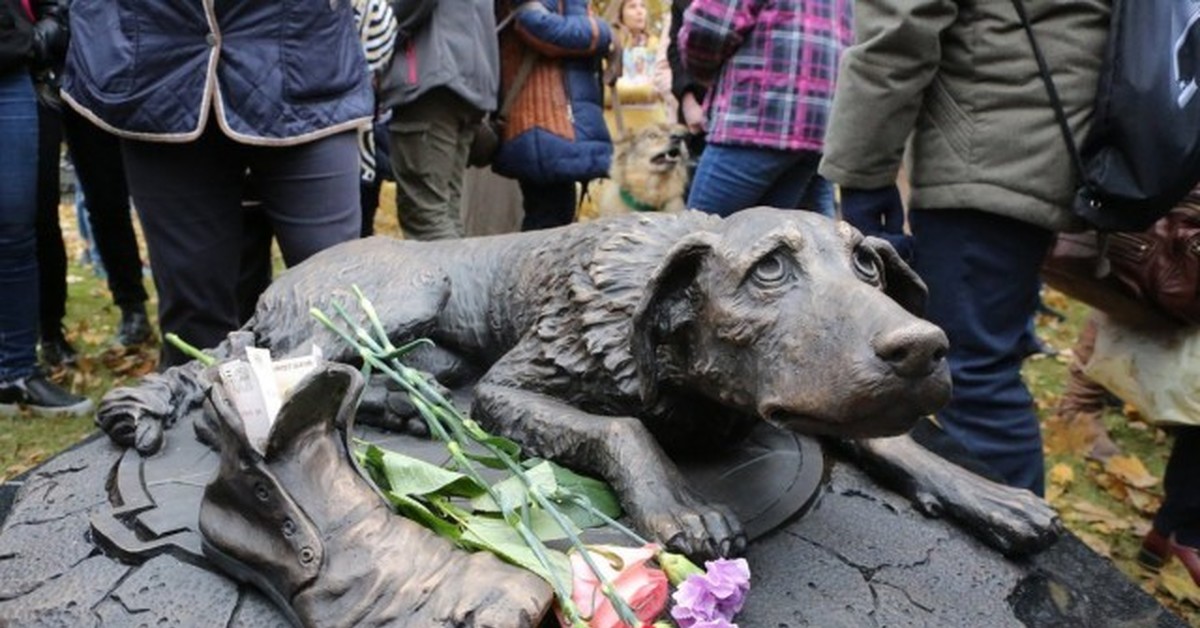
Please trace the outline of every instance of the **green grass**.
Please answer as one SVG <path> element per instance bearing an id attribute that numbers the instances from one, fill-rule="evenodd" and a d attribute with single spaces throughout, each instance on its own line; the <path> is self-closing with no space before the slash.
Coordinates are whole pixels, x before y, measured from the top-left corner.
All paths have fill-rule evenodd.
<path id="1" fill-rule="evenodd" d="M 87 396 L 94 402 L 98 402 L 103 393 L 114 386 L 130 382 L 153 369 L 157 355 L 157 345 L 130 351 L 114 346 L 113 340 L 120 315 L 103 280 L 97 277 L 90 267 L 81 267 L 78 262 L 80 247 L 71 218 L 71 222 L 63 221 L 64 229 L 71 225 L 66 234 L 69 260 L 67 314 L 65 328 L 68 339 L 79 352 L 77 366 L 69 369 L 57 369 L 50 372 L 51 379 L 74 393 Z M 6 479 L 42 462 L 53 455 L 85 438 L 96 429 L 91 418 L 46 418 L 25 414 L 0 418 L 0 479 Z M 152 297 L 150 308 L 153 312 L 155 303 Z"/>
<path id="2" fill-rule="evenodd" d="M 1069 315 L 1064 323 L 1043 316 L 1038 325 L 1039 336 L 1061 353 L 1056 357 L 1041 357 L 1027 361 L 1025 373 L 1039 408 L 1048 444 L 1047 469 L 1069 469 L 1073 480 L 1064 484 L 1050 483 L 1050 501 L 1061 513 L 1067 526 L 1099 552 L 1110 556 L 1119 569 L 1194 626 L 1200 626 L 1200 592 L 1176 563 L 1161 576 L 1149 575 L 1133 562 L 1141 536 L 1148 528 L 1150 515 L 1161 497 L 1161 483 L 1146 490 L 1125 491 L 1100 464 L 1085 459 L 1082 451 L 1055 449 L 1054 408 L 1063 389 L 1070 348 L 1086 314 L 1086 308 L 1051 292 L 1047 302 Z M 104 282 L 88 268 L 77 265 L 81 246 L 74 228 L 73 210 L 64 206 L 62 218 L 70 261 L 67 336 L 81 353 L 77 368 L 54 372 L 54 379 L 73 391 L 97 401 L 112 386 L 127 383 L 153 369 L 157 346 L 129 353 L 112 349 L 111 343 L 119 315 Z M 80 441 L 96 429 L 90 419 L 48 419 L 23 416 L 0 419 L 0 478 L 10 478 Z M 1153 476 L 1161 478 L 1170 443 L 1169 437 L 1160 430 L 1116 409 L 1104 417 L 1113 437 L 1125 454 L 1141 461 Z M 380 211 L 377 232 L 397 234 L 393 212 Z M 382 207 L 395 206 L 385 198 Z"/>

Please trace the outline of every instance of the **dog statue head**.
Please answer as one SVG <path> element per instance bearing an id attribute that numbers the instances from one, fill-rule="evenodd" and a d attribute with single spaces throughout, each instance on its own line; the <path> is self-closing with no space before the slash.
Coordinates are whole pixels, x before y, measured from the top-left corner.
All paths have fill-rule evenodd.
<path id="1" fill-rule="evenodd" d="M 865 236 L 849 225 L 810 212 L 755 208 L 735 213 L 713 229 L 694 232 L 681 240 L 662 260 L 635 316 L 635 358 L 642 373 L 643 397 L 650 402 L 664 380 L 787 429 L 803 433 L 849 437 L 887 436 L 905 432 L 916 419 L 945 405 L 950 395 L 946 334 L 921 318 L 926 292 L 924 284 L 885 241 Z"/>

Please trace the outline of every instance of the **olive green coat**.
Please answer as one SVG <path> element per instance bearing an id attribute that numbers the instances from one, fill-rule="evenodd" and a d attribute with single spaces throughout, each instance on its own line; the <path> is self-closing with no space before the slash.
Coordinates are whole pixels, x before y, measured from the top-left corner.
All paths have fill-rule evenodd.
<path id="1" fill-rule="evenodd" d="M 1010 0 L 860 0 L 855 3 L 856 44 L 844 53 L 820 174 L 845 187 L 877 188 L 894 182 L 910 135 L 912 209 L 973 208 L 1007 216 L 1058 231 L 1079 227 L 1068 210 L 1076 184 L 1075 173 L 1028 40 Z M 1109 0 L 1024 0 L 1075 136 L 1081 140 L 1089 127 L 1098 74 L 1108 34 Z"/>

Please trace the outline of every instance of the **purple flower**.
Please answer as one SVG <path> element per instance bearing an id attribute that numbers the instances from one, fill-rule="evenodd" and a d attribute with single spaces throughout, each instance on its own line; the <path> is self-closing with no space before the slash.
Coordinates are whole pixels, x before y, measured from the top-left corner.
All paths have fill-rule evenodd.
<path id="1" fill-rule="evenodd" d="M 681 628 L 736 628 L 736 624 L 731 623 L 734 617 L 742 608 L 749 588 L 750 570 L 745 559 L 718 559 L 706 562 L 706 572 L 691 576 L 680 585 L 672 597 L 674 604 L 670 613 Z"/>

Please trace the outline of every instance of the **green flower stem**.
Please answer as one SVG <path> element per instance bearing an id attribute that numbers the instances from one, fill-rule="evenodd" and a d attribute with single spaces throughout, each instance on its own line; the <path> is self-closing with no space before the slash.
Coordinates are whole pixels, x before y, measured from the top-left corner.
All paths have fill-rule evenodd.
<path id="1" fill-rule="evenodd" d="M 594 507 L 591 502 L 586 496 L 580 495 L 568 490 L 564 490 L 560 488 L 559 491 L 549 496 L 551 500 L 561 499 L 565 501 L 569 501 L 581 507 L 593 516 L 601 520 L 608 526 L 619 532 L 624 534 L 632 540 L 643 546 L 651 543 L 631 529 Z"/>
<path id="2" fill-rule="evenodd" d="M 448 450 L 459 470 L 467 475 L 484 488 L 489 497 L 497 504 L 505 521 L 516 530 L 550 577 L 550 583 L 559 599 L 565 614 L 574 624 L 580 615 L 572 600 L 570 592 L 559 578 L 546 552 L 546 548 L 527 523 L 516 515 L 489 483 L 478 472 L 473 463 L 465 456 L 459 443 L 455 441 L 445 441 Z M 420 397 L 413 397 L 412 401 L 422 416 L 435 423 L 441 421 Z"/>
<path id="3" fill-rule="evenodd" d="M 612 584 L 599 568 L 584 543 L 575 532 L 572 523 L 542 491 L 530 481 L 523 468 L 504 452 L 482 440 L 475 441 L 498 458 L 519 481 L 525 486 L 526 492 L 555 522 L 575 549 L 580 552 L 581 557 L 596 576 L 601 585 L 601 590 L 610 601 L 623 622 L 636 627 L 640 622 L 635 613 L 625 600 L 616 593 Z M 414 405 L 424 403 L 416 399 L 412 399 Z M 451 408 L 449 412 L 457 413 L 457 409 Z M 444 412 L 446 408 L 435 408 Z"/>
<path id="4" fill-rule="evenodd" d="M 526 544 L 549 576 L 549 581 L 567 618 L 572 624 L 586 626 L 566 587 L 559 578 L 542 542 L 525 523 L 516 516 L 462 452 L 461 447 L 447 432 L 440 418 L 423 400 L 413 382 L 425 383 L 420 374 L 392 359 L 392 366 L 379 359 L 379 354 L 371 349 L 382 349 L 391 354 L 395 349 L 384 335 L 385 343 L 382 347 L 368 336 L 358 333 L 358 338 L 364 338 L 374 347 L 365 347 L 335 325 L 323 313 L 316 318 L 353 346 L 357 348 L 367 364 L 378 369 L 399 383 L 410 393 L 412 402 L 425 419 L 431 430 L 446 445 L 457 467 L 484 488 L 489 496 L 500 508 L 505 521 L 510 524 Z M 336 306 L 340 316 L 352 324 L 343 308 Z"/>
<path id="5" fill-rule="evenodd" d="M 215 358 L 205 353 L 200 349 L 186 342 L 176 334 L 172 333 L 167 333 L 164 337 L 170 343 L 186 355 L 201 362 L 206 367 L 212 367 L 216 362 Z"/>
<path id="6" fill-rule="evenodd" d="M 640 622 L 627 602 L 615 592 L 612 584 L 598 567 L 566 516 L 530 481 L 523 468 L 504 451 L 487 442 L 487 435 L 477 423 L 462 416 L 454 405 L 427 383 L 421 375 L 392 357 L 385 362 L 382 356 L 394 356 L 400 352 L 390 342 L 374 308 L 358 287 L 353 286 L 360 304 L 378 337 L 374 337 L 351 319 L 343 306 L 334 304 L 337 313 L 354 331 L 354 337 L 333 326 L 327 317 L 317 316 L 319 320 L 357 349 L 367 364 L 380 370 L 399 383 L 410 393 L 412 402 L 438 438 L 446 443 L 457 468 L 485 487 L 490 498 L 499 506 L 506 521 L 520 534 L 552 579 L 552 584 L 569 619 L 576 624 L 578 613 L 555 574 L 543 545 L 525 522 L 518 518 L 486 481 L 479 475 L 472 462 L 463 454 L 460 443 L 464 440 L 474 441 L 499 460 L 525 486 L 527 494 L 553 519 L 600 581 L 602 591 L 612 604 L 623 622 L 636 627 Z M 584 499 L 584 506 L 618 529 L 645 544 L 643 540 L 630 530 L 597 511 Z M 450 438 L 445 429 L 447 424 L 456 438 Z M 423 399 L 430 399 L 435 402 L 431 406 Z"/>

